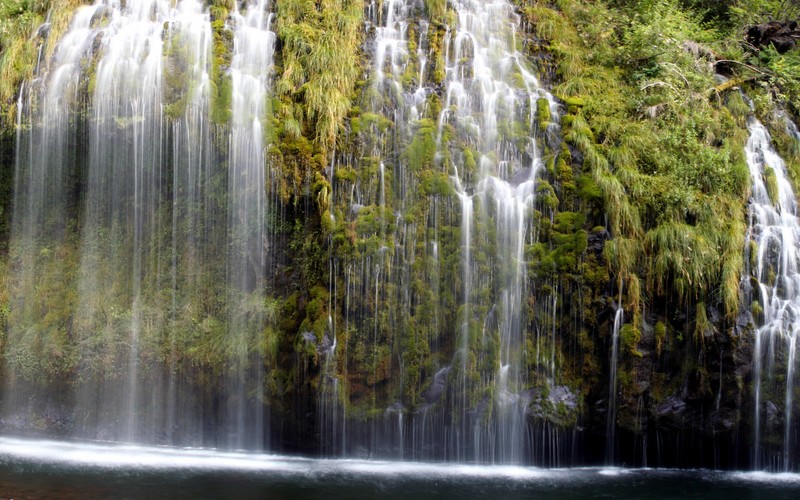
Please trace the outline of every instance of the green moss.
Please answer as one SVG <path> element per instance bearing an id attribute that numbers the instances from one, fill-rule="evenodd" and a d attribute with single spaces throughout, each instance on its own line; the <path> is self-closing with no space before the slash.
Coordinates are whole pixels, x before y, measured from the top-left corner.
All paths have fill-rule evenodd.
<path id="1" fill-rule="evenodd" d="M 629 323 L 624 325 L 620 331 L 620 344 L 624 351 L 635 357 L 642 357 L 642 353 L 638 351 L 638 344 L 641 339 L 641 334 L 638 328 Z"/>
<path id="2" fill-rule="evenodd" d="M 351 130 L 355 133 L 361 133 L 363 132 L 370 133 L 373 129 L 377 132 L 383 133 L 394 125 L 392 121 L 382 115 L 374 113 L 362 113 L 362 114 L 351 119 Z"/>
<path id="3" fill-rule="evenodd" d="M 764 180 L 769 198 L 773 205 L 777 205 L 779 202 L 779 189 L 776 175 L 774 170 L 771 166 L 767 166 L 764 170 Z"/>
<path id="4" fill-rule="evenodd" d="M 579 110 L 585 106 L 585 100 L 580 97 L 576 97 L 564 97 L 563 100 L 567 107 L 567 112 L 571 114 L 575 114 L 579 112 Z"/>
<path id="5" fill-rule="evenodd" d="M 167 30 L 168 38 L 165 42 L 164 56 L 165 60 L 163 77 L 164 81 L 164 107 L 166 116 L 171 119 L 176 119 L 184 115 L 195 82 L 190 82 L 188 72 L 190 65 L 194 63 L 189 60 L 189 54 L 185 44 L 174 32 Z"/>
<path id="6" fill-rule="evenodd" d="M 65 12 L 60 12 L 56 9 L 50 24 L 50 32 L 53 37 L 52 43 L 34 36 L 37 29 L 44 21 L 49 7 L 49 2 L 36 2 L 5 0 L 0 3 L 0 100 L 3 104 L 0 114 L 0 128 L 12 128 L 16 121 L 16 100 L 21 82 L 33 76 L 38 54 L 38 49 L 43 43 L 47 43 L 45 56 L 51 55 L 58 38 L 66 27 L 67 17 L 75 5 L 70 1 L 65 1 L 60 6 Z"/>
<path id="7" fill-rule="evenodd" d="M 664 341 L 666 338 L 667 329 L 665 324 L 659 320 L 656 324 L 654 328 L 654 332 L 656 351 L 657 356 L 660 356 L 662 352 Z"/>
<path id="8" fill-rule="evenodd" d="M 420 193 L 426 196 L 450 196 L 454 194 L 454 190 L 450 179 L 446 174 L 439 172 L 425 171 L 420 174 Z"/>
<path id="9" fill-rule="evenodd" d="M 536 186 L 537 194 L 537 200 L 550 209 L 555 209 L 559 206 L 559 201 L 554 189 L 550 183 L 545 180 L 540 180 Z"/>
<path id="10" fill-rule="evenodd" d="M 336 180 L 340 182 L 355 182 L 357 178 L 357 174 L 356 170 L 351 167 L 341 166 L 336 169 L 335 176 Z"/>
<path id="11" fill-rule="evenodd" d="M 444 21 L 444 17 L 447 5 L 446 0 L 425 0 L 425 8 L 429 18 L 436 23 L 441 23 Z"/>
<path id="12" fill-rule="evenodd" d="M 471 176 L 476 174 L 477 166 L 474 155 L 473 151 L 469 148 L 463 148 L 464 162 L 464 174 Z"/>
<path id="13" fill-rule="evenodd" d="M 695 322 L 694 337 L 695 343 L 705 346 L 705 339 L 713 330 L 713 326 L 707 316 L 705 302 L 698 302 L 696 306 Z"/>
<path id="14" fill-rule="evenodd" d="M 407 163 L 411 169 L 416 171 L 429 170 L 434 167 L 434 160 L 437 149 L 436 135 L 436 129 L 434 123 L 430 120 L 424 119 L 419 122 L 412 141 L 404 153 L 406 158 Z"/>
<path id="15" fill-rule="evenodd" d="M 591 203 L 599 201 L 602 201 L 603 193 L 600 188 L 591 176 L 587 175 L 581 175 L 578 177 L 577 190 L 578 196 L 585 201 Z"/>
<path id="16" fill-rule="evenodd" d="M 763 314 L 763 308 L 758 300 L 751 302 L 750 309 L 751 313 L 756 321 L 760 321 Z"/>
<path id="17" fill-rule="evenodd" d="M 538 126 L 540 132 L 545 132 L 549 126 L 552 119 L 550 111 L 549 102 L 546 98 L 539 98 L 536 102 L 536 118 Z"/>
<path id="18" fill-rule="evenodd" d="M 211 106 L 210 115 L 213 122 L 219 125 L 228 123 L 231 117 L 232 95 L 232 82 L 228 71 L 231 62 L 233 46 L 233 32 L 226 26 L 225 18 L 216 18 L 211 24 L 213 36 L 212 48 L 211 81 Z M 219 11 L 219 15 L 227 12 Z"/>
<path id="19" fill-rule="evenodd" d="M 747 103 L 745 103 L 740 92 L 729 92 L 726 96 L 726 103 L 728 108 L 732 114 L 740 119 L 744 119 L 752 113 L 751 109 Z"/>

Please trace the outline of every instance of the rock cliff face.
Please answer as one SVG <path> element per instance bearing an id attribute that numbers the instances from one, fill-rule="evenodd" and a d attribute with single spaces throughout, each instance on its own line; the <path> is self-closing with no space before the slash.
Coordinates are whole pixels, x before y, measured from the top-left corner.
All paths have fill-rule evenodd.
<path id="1" fill-rule="evenodd" d="M 0 87 L 6 122 L 0 144 L 3 257 L 1 261 L 2 429 L 70 437 L 404 459 L 523 463 L 552 466 L 610 463 L 655 466 L 797 469 L 797 414 L 794 323 L 796 240 L 790 215 L 800 171 L 800 135 L 792 123 L 799 89 L 794 23 L 754 24 L 742 46 L 740 27 L 755 22 L 734 9 L 695 10 L 704 2 L 545 2 L 292 0 L 128 3 L 64 7 L 46 23 L 35 7 L 4 8 L 0 45 L 14 91 Z"/>
<path id="2" fill-rule="evenodd" d="M 796 20 L 790 21 L 774 21 L 764 24 L 750 26 L 747 30 L 747 41 L 756 47 L 760 47 L 772 45 L 778 53 L 784 54 L 795 48 L 797 43 L 800 38 L 800 31 Z"/>

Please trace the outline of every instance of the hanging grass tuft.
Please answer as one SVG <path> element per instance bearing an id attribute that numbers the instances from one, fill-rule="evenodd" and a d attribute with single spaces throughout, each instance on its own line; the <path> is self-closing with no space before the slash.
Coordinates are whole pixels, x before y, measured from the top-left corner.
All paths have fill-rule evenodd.
<path id="1" fill-rule="evenodd" d="M 282 42 L 283 72 L 276 85 L 276 90 L 283 99 L 300 107 L 310 127 L 310 137 L 322 154 L 321 163 L 326 163 L 325 156 L 334 149 L 337 138 L 344 125 L 344 121 L 351 106 L 351 98 L 361 66 L 360 49 L 362 37 L 362 5 L 352 0 L 323 0 L 317 9 L 315 2 L 307 0 L 288 0 L 277 5 L 278 13 L 277 31 Z"/>

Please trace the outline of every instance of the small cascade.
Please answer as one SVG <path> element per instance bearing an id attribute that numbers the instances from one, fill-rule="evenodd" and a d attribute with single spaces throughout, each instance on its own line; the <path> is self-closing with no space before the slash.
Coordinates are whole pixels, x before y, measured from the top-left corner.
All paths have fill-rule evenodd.
<path id="1" fill-rule="evenodd" d="M 800 327 L 800 274 L 798 270 L 798 253 L 800 249 L 800 224 L 797 217 L 797 201 L 788 178 L 785 164 L 772 145 L 770 135 L 761 122 L 751 116 L 748 122 L 749 138 L 745 148 L 747 162 L 751 172 L 752 186 L 746 254 L 750 277 L 744 284 L 745 292 L 749 291 L 753 302 L 752 311 L 757 328 L 755 332 L 753 360 L 754 424 L 754 446 L 753 465 L 755 469 L 769 468 L 787 471 L 792 469 L 794 461 L 793 413 L 797 338 Z M 767 441 L 771 438 L 782 437 L 781 449 Z M 777 404 L 784 403 L 784 420 L 780 422 Z"/>
<path id="2" fill-rule="evenodd" d="M 182 188 L 173 190 L 171 198 L 173 209 L 170 219 L 157 222 L 157 227 L 163 228 L 162 224 L 169 224 L 170 244 L 158 250 L 169 252 L 169 265 L 158 265 L 158 283 L 169 280 L 170 292 L 170 309 L 164 320 L 164 328 L 179 321 L 181 299 L 182 265 L 187 262 L 198 264 L 207 260 L 209 256 L 197 251 L 202 247 L 203 236 L 213 232 L 214 222 L 199 208 L 210 206 L 211 193 L 208 182 L 212 175 L 212 151 L 210 122 L 208 118 L 210 85 L 208 70 L 211 47 L 211 33 L 208 16 L 200 2 L 182 2 L 177 5 L 164 35 L 162 83 L 165 87 L 162 94 L 161 112 L 172 118 L 167 125 L 161 115 L 160 119 L 171 144 L 171 155 L 176 166 L 172 171 L 172 184 Z M 172 441 L 180 421 L 197 420 L 194 409 L 189 415 L 183 414 L 179 393 L 178 367 L 173 360 L 166 368 L 166 421 L 164 425 L 165 440 Z M 170 358 L 174 360 L 178 355 L 175 335 L 168 333 Z M 195 278 L 191 278 L 192 286 L 199 286 Z M 132 373 L 128 380 L 133 381 L 138 378 Z"/>
<path id="3" fill-rule="evenodd" d="M 549 311 L 553 322 L 533 328 L 529 317 L 527 248 L 536 242 L 535 223 L 537 176 L 543 166 L 543 149 L 557 142 L 558 106 L 527 66 L 515 33 L 519 20 L 510 2 L 455 2 L 456 24 L 448 27 L 419 20 L 419 2 L 394 0 L 369 6 L 367 14 L 374 33 L 371 77 L 354 124 L 358 139 L 360 164 L 355 174 L 343 172 L 341 185 L 334 188 L 354 231 L 357 258 L 350 260 L 333 257 L 331 266 L 344 272 L 339 280 L 345 289 L 341 315 L 347 339 L 334 352 L 321 352 L 321 390 L 316 407 L 323 436 L 322 449 L 341 454 L 411 459 L 514 463 L 535 459 L 555 466 L 562 441 L 556 428 L 532 425 L 528 407 L 535 396 L 544 407 L 543 397 L 558 384 L 555 360 L 557 293 L 550 294 L 541 308 Z M 528 351 L 535 328 L 541 358 Z M 442 62 L 430 47 L 434 41 L 446 56 Z M 427 205 L 415 204 L 421 190 L 428 193 Z M 348 418 L 339 418 L 342 400 L 349 405 Z M 444 96 L 440 101 L 433 80 L 441 80 Z M 539 390 L 527 376 L 533 366 Z M 346 373 L 364 374 L 342 383 Z M 544 106 L 550 116 L 536 117 Z"/>
<path id="4" fill-rule="evenodd" d="M 610 361 L 609 392 L 607 407 L 606 442 L 606 464 L 611 465 L 615 464 L 616 454 L 616 442 L 615 437 L 617 424 L 616 416 L 617 382 L 619 339 L 620 331 L 624 321 L 624 311 L 622 307 L 618 305 L 614 320 L 612 334 L 612 345 Z"/>
<path id="5" fill-rule="evenodd" d="M 82 76 L 82 61 L 92 57 L 94 40 L 99 30 L 98 19 L 103 16 L 105 5 L 94 5 L 77 8 L 70 28 L 54 51 L 49 66 L 39 59 L 36 77 L 23 85 L 18 103 L 14 201 L 10 254 L 13 272 L 10 276 L 10 294 L 14 299 L 10 308 L 10 326 L 5 342 L 4 357 L 6 361 L 3 382 L 3 415 L 23 428 L 25 415 L 47 411 L 31 398 L 23 397 L 28 390 L 25 380 L 39 369 L 35 362 L 38 357 L 31 349 L 33 342 L 43 342 L 44 334 L 39 326 L 43 317 L 41 310 L 46 301 L 38 300 L 36 289 L 44 289 L 58 294 L 71 285 L 74 278 L 67 270 L 67 266 L 53 266 L 51 256 L 68 244 L 68 228 L 75 222 L 69 216 L 80 202 L 76 193 L 80 158 L 89 153 L 83 141 L 87 132 L 70 126 L 72 113 L 85 112 L 86 106 L 83 98 L 88 82 Z M 47 273 L 53 281 L 60 281 L 62 286 L 43 286 L 41 277 Z"/>
<path id="6" fill-rule="evenodd" d="M 447 40 L 446 97 L 439 121 L 439 147 L 449 150 L 443 135 L 444 129 L 452 127 L 463 143 L 469 145 L 469 157 L 455 148 L 450 149 L 455 187 L 461 203 L 461 217 L 463 293 L 458 333 L 458 386 L 452 388 L 457 394 L 452 411 L 455 438 L 453 455 L 456 459 L 518 464 L 531 452 L 527 438 L 527 363 L 533 354 L 526 351 L 528 331 L 524 297 L 527 297 L 527 267 L 524 246 L 535 242 L 532 227 L 537 173 L 541 167 L 541 139 L 535 132 L 537 100 L 544 99 L 557 123 L 557 107 L 553 99 L 541 86 L 516 49 L 516 27 L 518 23 L 512 4 L 504 1 L 486 2 L 468 1 L 454 3 L 458 20 Z M 496 311 L 496 318 L 490 332 L 476 340 L 475 331 L 490 311 Z M 543 375 L 551 380 L 554 375 L 546 366 L 542 366 Z M 512 132 L 517 126 L 526 132 L 521 137 L 515 137 Z M 480 381 L 474 381 L 471 374 L 480 373 Z"/>
<path id="7" fill-rule="evenodd" d="M 261 393 L 264 383 L 264 360 L 258 346 L 264 327 L 264 298 L 267 256 L 266 223 L 267 172 L 265 158 L 265 135 L 263 122 L 267 119 L 267 105 L 272 71 L 275 36 L 270 30 L 271 15 L 267 9 L 267 0 L 258 0 L 247 5 L 244 15 L 237 10 L 232 14 L 233 36 L 233 54 L 230 73 L 232 90 L 232 119 L 229 152 L 228 197 L 227 274 L 229 287 L 228 312 L 229 317 L 228 336 L 234 338 L 234 345 L 239 346 L 228 375 L 229 416 L 235 423 L 235 437 L 228 443 L 231 447 L 244 448 L 264 441 L 264 403 L 258 399 L 249 408 L 248 393 Z"/>
<path id="8" fill-rule="evenodd" d="M 265 444 L 265 413 L 256 389 L 263 387 L 263 363 L 256 338 L 264 329 L 266 178 L 264 134 L 274 41 L 264 1 L 233 13 L 228 21 L 234 44 L 229 73 L 232 106 L 230 122 L 213 124 L 211 66 L 214 35 L 207 5 L 197 0 L 99 0 L 93 5 L 78 8 L 67 32 L 57 42 L 51 60 L 43 61 L 21 100 L 12 247 L 13 270 L 11 284 L 13 326 L 6 349 L 3 412 L 12 428 L 28 429 L 36 419 L 55 420 L 64 434 L 94 439 L 262 449 Z M 219 404 L 198 380 L 224 366 L 224 383 L 231 400 Z M 64 391 L 54 391 L 41 375 L 50 372 L 68 375 Z"/>
<path id="9" fill-rule="evenodd" d="M 800 131 L 795 123 L 788 118 L 788 116 L 784 116 L 787 132 L 791 138 L 800 143 Z"/>
<path id="10" fill-rule="evenodd" d="M 321 441 L 320 453 L 324 456 L 334 456 L 345 449 L 344 442 L 346 438 L 344 407 L 341 403 L 342 396 L 340 390 L 339 380 L 336 374 L 337 339 L 333 320 L 329 315 L 328 322 L 328 329 L 333 334 L 332 338 L 328 336 L 324 337 L 320 352 L 322 360 L 322 371 L 320 385 L 318 390 L 319 432 L 325 439 Z"/>
<path id="11" fill-rule="evenodd" d="M 400 153 L 401 145 L 408 141 L 421 113 L 427 93 L 422 73 L 414 86 L 405 78 L 414 67 L 414 55 L 409 48 L 409 36 L 418 29 L 412 15 L 421 6 L 413 0 L 390 0 L 382 3 L 372 2 L 367 9 L 367 22 L 374 30 L 373 55 L 369 84 L 363 93 L 362 113 L 358 118 L 360 153 L 368 161 L 361 168 L 368 172 L 347 188 L 332 187 L 340 203 L 351 208 L 343 216 L 353 222 L 359 237 L 367 241 L 357 258 L 341 260 L 332 256 L 331 268 L 344 270 L 345 299 L 342 314 L 349 343 L 323 353 L 321 362 L 323 390 L 318 393 L 317 408 L 322 433 L 321 448 L 327 454 L 348 454 L 354 449 L 371 454 L 398 457 L 404 453 L 405 434 L 397 428 L 406 425 L 402 415 L 407 411 L 399 401 L 384 401 L 376 386 L 388 377 L 392 360 L 395 338 L 409 322 L 411 299 L 408 283 L 416 245 L 417 224 L 402 217 L 407 193 L 415 194 L 418 188 L 406 160 Z M 345 429 L 349 422 L 343 418 L 345 400 L 368 406 L 374 414 L 385 418 L 372 418 L 363 429 Z M 366 388 L 356 394 L 343 394 L 348 384 L 342 382 L 351 363 L 355 372 L 366 374 Z M 364 337 L 362 343 L 356 342 L 355 332 Z M 346 359 L 355 349 L 357 359 Z M 336 338 L 336 332 L 329 331 L 326 336 Z M 393 375 L 402 379 L 405 375 L 401 372 Z M 345 438 L 346 434 L 352 437 L 352 444 Z M 336 279 L 331 284 L 333 295 Z M 394 304 L 386 311 L 386 303 Z"/>
<path id="12" fill-rule="evenodd" d="M 117 326 L 109 334 L 126 347 L 115 354 L 119 357 L 118 383 L 102 379 L 93 383 L 93 387 L 82 387 L 78 399 L 81 403 L 100 390 L 103 399 L 113 396 L 113 405 L 120 413 L 105 414 L 98 408 L 97 427 L 114 427 L 112 440 L 136 441 L 150 429 L 153 415 L 142 415 L 141 410 L 154 403 L 146 399 L 156 394 L 141 392 L 140 342 L 166 321 L 161 312 L 149 307 L 147 293 L 150 285 L 165 279 L 152 256 L 171 251 L 171 244 L 153 244 L 156 235 L 166 221 L 158 216 L 157 207 L 166 200 L 158 188 L 164 174 L 166 128 L 162 113 L 164 59 L 162 37 L 165 22 L 174 21 L 169 3 L 130 2 L 124 6 L 108 5 L 107 23 L 96 40 L 99 44 L 90 109 L 88 172 L 85 191 L 86 215 L 81 237 L 78 322 L 88 336 L 99 328 L 106 313 L 101 290 L 114 298 L 109 302 L 120 309 Z M 87 367 L 94 363 L 90 360 L 85 360 Z"/>
<path id="13" fill-rule="evenodd" d="M 69 175 L 75 167 L 77 150 L 71 156 L 67 148 L 77 146 L 81 137 L 77 131 L 69 127 L 70 114 L 80 110 L 85 105 L 80 100 L 82 87 L 87 83 L 81 78 L 82 60 L 93 55 L 92 44 L 98 30 L 98 19 L 104 11 L 101 5 L 81 7 L 77 9 L 70 29 L 58 45 L 47 72 L 40 68 L 38 77 L 21 89 L 18 110 L 18 128 L 23 128 L 28 121 L 36 120 L 38 125 L 27 134 L 18 135 L 15 181 L 15 208 L 14 229 L 15 242 L 31 246 L 37 238 L 65 238 L 67 209 L 76 202 L 62 186 L 76 183 Z M 26 263 L 23 270 L 32 272 L 31 263 Z M 38 109 L 34 117 L 34 103 Z"/>
<path id="14" fill-rule="evenodd" d="M 82 60 L 92 57 L 94 51 L 93 42 L 98 32 L 98 18 L 102 17 L 106 7 L 101 5 L 79 7 L 76 11 L 70 28 L 56 48 L 49 66 L 37 65 L 37 77 L 22 86 L 17 109 L 17 130 L 29 132 L 17 134 L 15 171 L 14 208 L 11 244 L 11 253 L 16 259 L 16 285 L 21 299 L 14 310 L 14 319 L 29 325 L 35 323 L 39 315 L 35 302 L 24 298 L 34 296 L 38 276 L 45 272 L 45 263 L 38 257 L 53 250 L 52 245 L 63 243 L 67 238 L 67 229 L 71 222 L 68 215 L 79 202 L 75 193 L 79 158 L 87 153 L 82 144 L 86 132 L 70 126 L 71 114 L 85 110 L 82 94 L 88 84 L 82 76 Z M 12 359 L 28 356 L 24 343 L 7 342 L 6 355 Z M 15 332 L 27 336 L 36 332 L 20 330 Z M 69 277 L 60 276 L 64 281 Z"/>

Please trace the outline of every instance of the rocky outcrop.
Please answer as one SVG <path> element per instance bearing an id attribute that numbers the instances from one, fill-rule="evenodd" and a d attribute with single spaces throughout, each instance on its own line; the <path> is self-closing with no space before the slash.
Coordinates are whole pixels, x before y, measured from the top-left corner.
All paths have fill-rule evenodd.
<path id="1" fill-rule="evenodd" d="M 768 23 L 755 25 L 750 26 L 747 30 L 746 39 L 748 43 L 757 48 L 765 47 L 771 44 L 781 55 L 795 48 L 800 38 L 800 29 L 798 29 L 798 22 L 794 20 L 792 21 L 772 21 Z"/>

